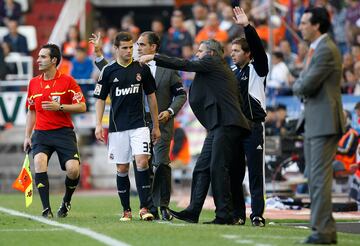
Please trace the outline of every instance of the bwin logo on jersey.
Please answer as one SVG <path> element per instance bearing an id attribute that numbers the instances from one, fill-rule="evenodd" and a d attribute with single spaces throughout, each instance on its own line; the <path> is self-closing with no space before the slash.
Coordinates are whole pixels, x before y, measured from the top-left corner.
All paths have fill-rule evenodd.
<path id="1" fill-rule="evenodd" d="M 124 88 L 116 88 L 116 96 L 126 95 L 139 93 L 140 84 L 134 84 L 132 85 L 130 86 L 132 87 Z"/>

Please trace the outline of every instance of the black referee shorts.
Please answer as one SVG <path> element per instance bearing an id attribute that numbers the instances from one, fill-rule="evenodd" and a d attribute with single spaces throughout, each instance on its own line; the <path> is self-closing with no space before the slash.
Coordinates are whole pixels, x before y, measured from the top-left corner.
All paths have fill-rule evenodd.
<path id="1" fill-rule="evenodd" d="M 49 130 L 35 130 L 32 136 L 32 150 L 33 156 L 39 153 L 45 153 L 48 157 L 48 162 L 53 152 L 56 151 L 59 159 L 60 165 L 62 170 L 66 170 L 65 164 L 68 160 L 72 160 L 72 159 L 80 161 L 76 137 L 73 129 L 69 128 L 59 128 L 61 129 Z"/>

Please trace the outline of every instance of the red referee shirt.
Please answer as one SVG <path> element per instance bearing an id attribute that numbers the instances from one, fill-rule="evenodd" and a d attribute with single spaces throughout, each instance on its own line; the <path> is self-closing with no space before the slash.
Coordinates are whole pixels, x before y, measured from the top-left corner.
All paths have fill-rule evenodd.
<path id="1" fill-rule="evenodd" d="M 74 127 L 72 122 L 70 113 L 59 111 L 48 111 L 42 109 L 42 101 L 48 101 L 53 100 L 58 102 L 61 104 L 74 104 L 82 102 L 86 102 L 79 85 L 76 82 L 72 77 L 62 74 L 58 70 L 52 80 L 44 80 L 43 75 L 38 76 L 30 80 L 28 88 L 28 92 L 26 106 L 29 110 L 36 110 L 36 115 L 35 130 L 49 130 L 67 127 L 73 128 Z"/>

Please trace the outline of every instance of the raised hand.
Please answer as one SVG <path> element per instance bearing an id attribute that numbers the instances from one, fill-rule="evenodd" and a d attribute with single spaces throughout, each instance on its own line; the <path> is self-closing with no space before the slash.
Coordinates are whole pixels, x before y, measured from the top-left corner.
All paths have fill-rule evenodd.
<path id="1" fill-rule="evenodd" d="M 89 43 L 93 44 L 94 46 L 95 55 L 98 57 L 102 56 L 102 41 L 100 31 L 97 35 L 93 33 L 92 32 L 92 37 L 89 38 Z"/>
<path id="2" fill-rule="evenodd" d="M 234 20 L 236 24 L 240 25 L 245 27 L 246 26 L 250 23 L 249 22 L 248 18 L 245 13 L 243 9 L 239 7 L 235 7 L 234 9 L 233 7 L 233 10 L 235 17 L 233 17 Z"/>

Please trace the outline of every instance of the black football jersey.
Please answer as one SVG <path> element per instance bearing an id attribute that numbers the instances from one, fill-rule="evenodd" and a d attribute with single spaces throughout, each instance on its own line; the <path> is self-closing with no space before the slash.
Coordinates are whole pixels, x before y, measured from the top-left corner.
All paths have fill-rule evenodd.
<path id="1" fill-rule="evenodd" d="M 110 95 L 111 102 L 109 124 L 109 132 L 115 132 L 139 128 L 146 126 L 144 102 L 143 92 L 147 95 L 155 92 L 156 88 L 155 81 L 148 66 L 145 65 L 141 66 L 138 62 L 134 61 L 125 67 L 114 61 L 103 68 L 100 75 L 94 91 L 94 97 L 104 100 Z"/>

